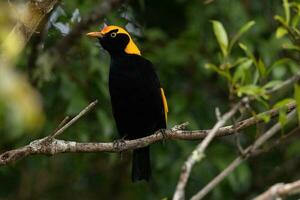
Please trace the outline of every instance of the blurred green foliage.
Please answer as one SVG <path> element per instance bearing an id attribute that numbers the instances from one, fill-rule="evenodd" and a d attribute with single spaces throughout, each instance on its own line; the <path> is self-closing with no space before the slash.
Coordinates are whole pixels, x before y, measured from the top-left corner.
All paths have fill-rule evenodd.
<path id="1" fill-rule="evenodd" d="M 167 97 L 169 106 L 169 127 L 186 121 L 190 122 L 189 129 L 210 129 L 216 120 L 214 112 L 217 106 L 224 112 L 230 108 L 230 103 L 248 94 L 258 100 L 251 104 L 252 114 L 261 112 L 273 107 L 280 107 L 292 99 L 299 101 L 299 85 L 270 95 L 266 92 L 277 86 L 286 79 L 299 71 L 299 50 L 298 35 L 300 6 L 299 2 L 277 1 L 256 1 L 244 0 L 240 1 L 220 0 L 207 3 L 197 0 L 186 1 L 182 0 L 142 0 L 130 2 L 106 16 L 106 23 L 127 27 L 134 37 L 143 54 L 155 64 Z M 32 136 L 30 129 L 14 127 L 12 122 L 7 122 L 7 112 L 0 94 L 0 149 L 3 151 L 22 146 L 35 139 L 50 134 L 65 116 L 74 116 L 93 100 L 99 99 L 96 109 L 83 118 L 60 137 L 64 139 L 86 142 L 111 141 L 118 137 L 111 112 L 108 88 L 109 56 L 97 44 L 84 36 L 71 39 L 76 40 L 76 45 L 59 57 L 53 56 L 48 51 L 60 40 L 101 1 L 75 1 L 62 1 L 52 14 L 44 28 L 46 33 L 39 42 L 41 46 L 35 59 L 33 55 L 37 37 L 43 33 L 35 34 L 17 61 L 17 71 L 26 75 L 32 86 L 39 94 L 42 100 L 46 119 L 43 127 Z M 153 179 L 149 184 L 143 183 L 132 184 L 130 180 L 130 153 L 126 152 L 121 155 L 101 153 L 57 155 L 52 157 L 38 156 L 27 158 L 15 164 L 6 166 L 0 168 L 0 199 L 158 199 L 171 198 L 177 183 L 181 165 L 199 141 L 176 141 L 152 145 Z M 300 145 L 298 140 L 290 140 L 288 145 L 282 145 L 265 154 L 250 159 L 239 167 L 209 195 L 206 199 L 249 199 L 263 191 L 274 183 L 291 181 L 300 178 Z M 208 149 L 205 162 L 195 166 L 187 187 L 187 198 L 195 193 L 230 163 L 238 154 L 234 135 L 214 140 Z M 239 138 L 243 146 L 248 145 L 270 125 L 266 124 L 247 129 Z M 99 21 L 98 25 L 89 29 L 98 31 L 105 21 Z M 281 112 L 280 123 L 285 124 L 285 113 Z M 273 122 L 279 119 L 271 120 L 264 115 L 265 122 Z M 291 127 L 285 127 L 286 132 Z"/>

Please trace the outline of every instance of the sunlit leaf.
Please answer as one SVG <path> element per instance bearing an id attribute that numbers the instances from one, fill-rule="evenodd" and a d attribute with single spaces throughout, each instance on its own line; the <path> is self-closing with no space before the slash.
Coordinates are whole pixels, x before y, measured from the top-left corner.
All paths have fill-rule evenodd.
<path id="1" fill-rule="evenodd" d="M 246 45 L 242 43 L 239 43 L 240 48 L 244 50 L 246 53 L 248 50 L 248 49 Z"/>
<path id="2" fill-rule="evenodd" d="M 289 32 L 286 30 L 287 29 L 281 26 L 277 28 L 276 32 L 275 36 L 276 34 L 276 38 L 281 38 L 287 34 Z"/>
<path id="3" fill-rule="evenodd" d="M 214 33 L 216 37 L 222 52 L 225 57 L 227 56 L 228 52 L 228 37 L 226 31 L 221 22 L 213 20 L 212 19 L 213 29 Z"/>
<path id="4" fill-rule="evenodd" d="M 278 21 L 280 23 L 285 26 L 288 26 L 288 24 L 286 23 L 284 18 L 278 15 L 275 15 L 274 19 Z"/>
<path id="5" fill-rule="evenodd" d="M 243 95 L 247 95 L 252 96 L 256 98 L 263 97 L 261 98 L 268 99 L 268 95 L 266 94 L 266 90 L 264 88 L 254 85 L 246 85 L 241 87 L 237 89 L 237 94 L 240 98 Z"/>
<path id="6" fill-rule="evenodd" d="M 284 99 L 279 101 L 272 107 L 275 108 L 279 108 L 284 107 L 289 104 L 295 101 L 293 98 L 286 98 Z"/>
<path id="7" fill-rule="evenodd" d="M 229 49 L 232 49 L 233 45 L 240 39 L 242 35 L 248 31 L 251 27 L 255 25 L 255 21 L 251 21 L 247 23 L 243 26 L 242 27 L 238 32 L 232 39 L 229 46 Z"/>
<path id="8" fill-rule="evenodd" d="M 269 82 L 262 87 L 265 89 L 272 89 L 282 84 L 282 81 L 280 80 L 273 80 Z"/>
<path id="9" fill-rule="evenodd" d="M 271 116 L 265 113 L 263 113 L 256 116 L 259 120 L 260 119 L 264 121 L 264 123 L 268 123 L 270 121 L 271 117 Z"/>
<path id="10" fill-rule="evenodd" d="M 243 85 L 245 79 L 246 71 L 249 69 L 253 62 L 253 61 L 249 59 L 239 65 L 234 73 L 232 81 L 234 82 L 232 83 L 235 83 L 240 80 L 240 81 Z"/>
<path id="11" fill-rule="evenodd" d="M 286 24 L 289 24 L 290 20 L 290 6 L 288 0 L 283 0 L 283 4 L 285 15 L 285 20 Z"/>

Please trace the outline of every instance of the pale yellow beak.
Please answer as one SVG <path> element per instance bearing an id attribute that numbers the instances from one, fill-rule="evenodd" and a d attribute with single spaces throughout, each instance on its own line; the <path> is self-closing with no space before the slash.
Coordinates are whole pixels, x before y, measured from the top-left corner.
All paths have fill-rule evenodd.
<path id="1" fill-rule="evenodd" d="M 87 36 L 95 38 L 103 38 L 103 34 L 100 32 L 90 32 L 86 34 Z"/>

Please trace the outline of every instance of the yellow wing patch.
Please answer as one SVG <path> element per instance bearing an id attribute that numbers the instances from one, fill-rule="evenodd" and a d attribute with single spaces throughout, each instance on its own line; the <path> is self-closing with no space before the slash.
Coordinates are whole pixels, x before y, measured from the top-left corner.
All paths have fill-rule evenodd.
<path id="1" fill-rule="evenodd" d="M 168 107 L 167 101 L 165 96 L 163 88 L 160 88 L 161 90 L 162 99 L 164 108 L 165 118 L 167 122 Z"/>

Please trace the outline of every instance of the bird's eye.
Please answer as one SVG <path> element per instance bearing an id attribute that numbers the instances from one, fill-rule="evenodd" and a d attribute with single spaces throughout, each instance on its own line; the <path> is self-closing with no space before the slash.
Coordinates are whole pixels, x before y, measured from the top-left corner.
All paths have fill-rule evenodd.
<path id="1" fill-rule="evenodd" d="M 117 33 L 115 32 L 113 32 L 109 35 L 113 38 L 117 36 Z"/>

